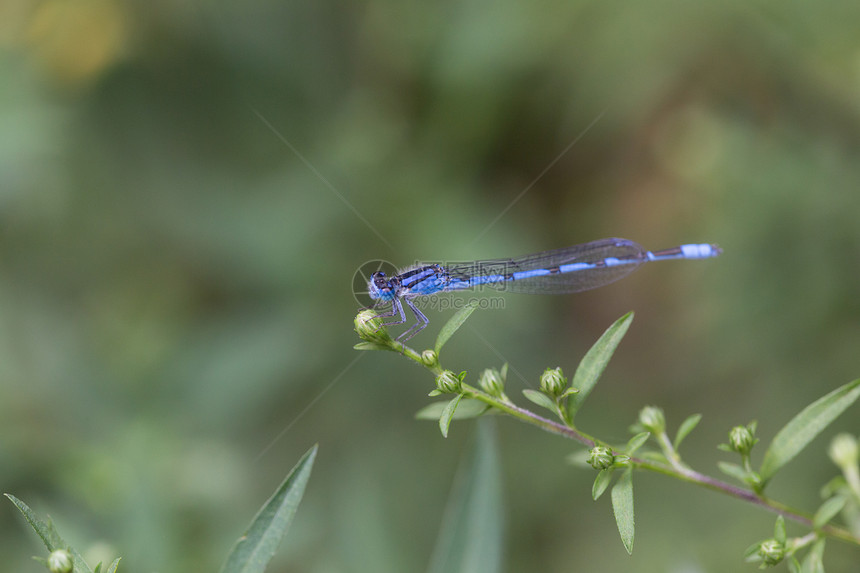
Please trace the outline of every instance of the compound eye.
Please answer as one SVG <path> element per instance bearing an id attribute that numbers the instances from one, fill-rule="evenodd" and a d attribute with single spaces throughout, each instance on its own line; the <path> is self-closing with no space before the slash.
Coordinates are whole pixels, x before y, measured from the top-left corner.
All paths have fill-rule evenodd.
<path id="1" fill-rule="evenodd" d="M 377 289 L 384 290 L 390 288 L 385 278 L 384 272 L 379 272 L 375 272 L 372 276 L 372 280 L 374 285 Z"/>

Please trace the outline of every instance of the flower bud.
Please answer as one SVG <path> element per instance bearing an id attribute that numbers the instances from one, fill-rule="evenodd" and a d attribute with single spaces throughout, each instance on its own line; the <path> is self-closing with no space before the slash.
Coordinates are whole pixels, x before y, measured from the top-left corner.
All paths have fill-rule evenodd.
<path id="1" fill-rule="evenodd" d="M 433 350 L 428 349 L 422 352 L 421 357 L 422 363 L 426 366 L 430 367 L 435 366 L 438 362 L 438 354 Z"/>
<path id="2" fill-rule="evenodd" d="M 461 379 L 450 370 L 445 370 L 436 377 L 436 385 L 438 390 L 443 393 L 459 393 L 461 388 Z"/>
<path id="3" fill-rule="evenodd" d="M 381 344 L 386 344 L 392 341 L 380 317 L 372 309 L 367 309 L 359 312 L 354 321 L 355 330 L 361 339 L 366 341 Z"/>
<path id="4" fill-rule="evenodd" d="M 504 392 L 504 382 L 499 372 L 494 369 L 485 369 L 481 374 L 479 378 L 479 385 L 486 393 L 496 397 L 502 397 Z"/>
<path id="5" fill-rule="evenodd" d="M 860 457 L 860 450 L 857 439 L 852 435 L 845 433 L 840 433 L 832 439 L 828 452 L 829 456 L 837 466 L 844 470 L 846 468 L 856 466 Z"/>
<path id="6" fill-rule="evenodd" d="M 759 556 L 762 558 L 764 565 L 773 566 L 781 562 L 785 555 L 785 545 L 774 539 L 769 539 L 760 543 L 758 551 Z"/>
<path id="7" fill-rule="evenodd" d="M 602 470 L 612 467 L 615 458 L 611 450 L 604 446 L 596 446 L 589 451 L 588 463 L 595 469 Z"/>
<path id="8" fill-rule="evenodd" d="M 647 431 L 651 432 L 652 434 L 659 435 L 664 433 L 666 424 L 664 414 L 661 408 L 654 406 L 646 406 L 639 412 L 639 424 Z"/>
<path id="9" fill-rule="evenodd" d="M 553 369 L 546 369 L 540 377 L 540 389 L 546 394 L 555 398 L 561 395 L 564 391 L 567 384 L 567 380 L 563 375 L 561 368 L 559 367 Z"/>
<path id="10" fill-rule="evenodd" d="M 47 567 L 51 573 L 72 573 L 74 564 L 71 554 L 65 550 L 55 550 L 49 556 L 47 562 Z"/>
<path id="11" fill-rule="evenodd" d="M 734 426 L 729 433 L 729 443 L 732 450 L 744 456 L 749 455 L 752 448 L 758 441 L 754 436 L 753 430 L 747 426 Z"/>

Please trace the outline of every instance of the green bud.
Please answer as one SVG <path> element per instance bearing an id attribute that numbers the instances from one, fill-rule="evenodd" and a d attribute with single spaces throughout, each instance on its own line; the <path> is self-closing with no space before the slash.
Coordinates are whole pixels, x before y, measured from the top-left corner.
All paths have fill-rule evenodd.
<path id="1" fill-rule="evenodd" d="M 479 378 L 479 385 L 486 393 L 496 397 L 502 397 L 504 394 L 504 382 L 499 372 L 494 369 L 485 369 L 481 374 Z"/>
<path id="2" fill-rule="evenodd" d="M 614 463 L 615 457 L 610 449 L 604 446 L 596 446 L 589 451 L 588 463 L 595 469 L 600 470 L 611 468 Z"/>
<path id="3" fill-rule="evenodd" d="M 772 566 L 776 565 L 782 561 L 785 555 L 785 545 L 774 539 L 769 539 L 760 543 L 758 553 L 765 565 Z"/>
<path id="4" fill-rule="evenodd" d="M 47 566 L 51 573 L 72 573 L 74 564 L 71 554 L 65 550 L 55 550 L 49 556 L 47 562 Z"/>
<path id="5" fill-rule="evenodd" d="M 828 452 L 830 457 L 837 466 L 844 470 L 848 468 L 857 466 L 860 455 L 860 450 L 857 439 L 852 435 L 845 433 L 840 433 L 832 439 Z"/>
<path id="6" fill-rule="evenodd" d="M 354 320 L 355 330 L 361 339 L 366 341 L 381 344 L 387 344 L 393 341 L 383 325 L 382 320 L 374 311 L 370 309 L 360 311 Z"/>
<path id="7" fill-rule="evenodd" d="M 421 355 L 421 359 L 423 364 L 430 367 L 435 366 L 438 362 L 438 357 L 437 353 L 433 350 L 428 349 L 423 351 Z"/>
<path id="8" fill-rule="evenodd" d="M 558 367 L 554 369 L 546 369 L 540 377 L 540 385 L 541 391 L 550 396 L 557 398 L 563 393 L 567 385 L 567 380 L 563 375 L 561 368 Z"/>
<path id="9" fill-rule="evenodd" d="M 436 377 L 436 385 L 438 390 L 443 393 L 459 393 L 461 388 L 461 379 L 451 371 L 445 370 Z"/>
<path id="10" fill-rule="evenodd" d="M 666 422 L 664 414 L 661 408 L 654 406 L 646 406 L 639 412 L 639 424 L 646 430 L 653 434 L 658 435 L 665 433 Z"/>
<path id="11" fill-rule="evenodd" d="M 729 442 L 731 449 L 740 454 L 745 456 L 749 454 L 751 450 L 758 440 L 754 436 L 754 429 L 748 426 L 734 426 L 729 433 Z"/>

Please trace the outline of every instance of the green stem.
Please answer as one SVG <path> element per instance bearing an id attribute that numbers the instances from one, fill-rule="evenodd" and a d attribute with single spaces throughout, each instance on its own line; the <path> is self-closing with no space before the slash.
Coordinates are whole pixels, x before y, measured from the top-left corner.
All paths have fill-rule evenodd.
<path id="1" fill-rule="evenodd" d="M 668 465 L 639 458 L 630 458 L 630 463 L 639 468 L 672 477 L 752 504 L 800 523 L 808 527 L 813 528 L 812 515 L 763 496 L 751 491 L 700 473 L 682 464 L 664 432 L 664 450 L 668 447 L 667 457 L 672 465 Z M 535 426 L 545 431 L 574 440 L 591 449 L 599 444 L 598 440 L 572 427 L 543 417 L 531 411 L 516 405 L 509 400 L 490 395 L 463 382 L 460 392 L 466 397 L 480 401 L 517 419 Z M 424 363 L 419 353 L 399 342 L 393 341 L 389 344 L 393 349 L 418 363 L 437 375 L 444 371 L 438 362 L 432 365 Z M 820 533 L 856 546 L 860 546 L 860 538 L 855 537 L 846 529 L 828 524 L 819 529 Z"/>
<path id="2" fill-rule="evenodd" d="M 665 456 L 673 467 L 680 472 L 686 471 L 686 466 L 681 461 L 680 455 L 678 454 L 665 431 L 661 431 L 657 437 Z"/>
<path id="3" fill-rule="evenodd" d="M 668 476 L 712 490 L 750 503 L 798 522 L 808 527 L 813 527 L 812 515 L 763 496 L 758 495 L 752 491 L 700 473 L 683 465 L 671 466 L 633 457 L 630 462 L 639 468 Z M 499 400 L 464 384 L 463 391 L 468 397 L 479 400 L 515 417 L 549 432 L 575 440 L 590 448 L 598 444 L 597 440 L 575 429 L 545 418 L 526 409 Z M 825 525 L 820 532 L 831 537 L 860 547 L 860 539 L 856 538 L 846 529 L 831 525 Z"/>
<path id="4" fill-rule="evenodd" d="M 478 400 L 512 416 L 542 429 L 577 441 L 590 448 L 597 445 L 597 441 L 573 428 L 538 415 L 528 410 L 515 405 L 511 402 L 495 397 L 464 383 L 461 388 L 461 392 L 467 397 Z"/>

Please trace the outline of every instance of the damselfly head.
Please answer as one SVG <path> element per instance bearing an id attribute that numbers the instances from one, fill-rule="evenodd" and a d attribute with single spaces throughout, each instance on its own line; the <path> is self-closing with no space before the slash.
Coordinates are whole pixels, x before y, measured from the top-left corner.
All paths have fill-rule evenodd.
<path id="1" fill-rule="evenodd" d="M 385 273 L 381 271 L 377 271 L 372 274 L 368 284 L 368 293 L 371 298 L 375 300 L 381 300 L 385 301 L 393 299 L 395 295 L 393 286 L 387 278 Z"/>

